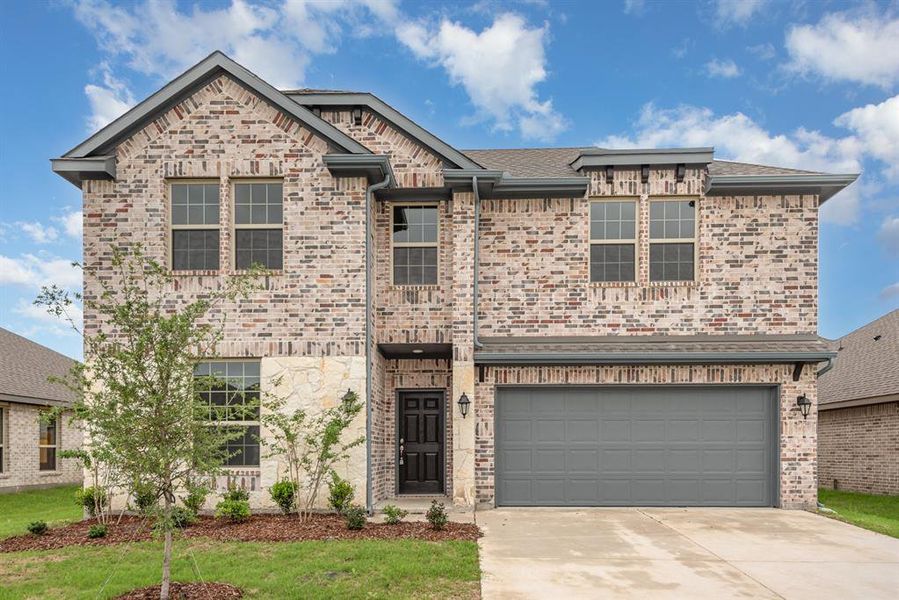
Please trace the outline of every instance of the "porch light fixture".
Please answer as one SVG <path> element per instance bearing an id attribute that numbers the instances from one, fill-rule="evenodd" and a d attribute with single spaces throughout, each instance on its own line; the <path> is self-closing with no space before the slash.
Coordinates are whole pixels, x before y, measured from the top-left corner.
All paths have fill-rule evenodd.
<path id="1" fill-rule="evenodd" d="M 468 412 L 469 407 L 471 403 L 466 393 L 463 392 L 461 396 L 458 401 L 458 403 L 462 417 L 465 418 Z"/>
<path id="2" fill-rule="evenodd" d="M 797 404 L 802 414 L 804 419 L 806 419 L 810 411 L 811 405 L 811 401 L 804 394 L 797 397 Z"/>
<path id="3" fill-rule="evenodd" d="M 414 354 L 421 354 L 424 352 L 423 349 L 419 348 L 416 348 L 412 350 L 413 355 Z"/>
<path id="4" fill-rule="evenodd" d="M 344 405 L 348 405 L 352 402 L 354 395 L 354 394 L 351 389 L 348 388 L 347 392 L 341 398 Z"/>

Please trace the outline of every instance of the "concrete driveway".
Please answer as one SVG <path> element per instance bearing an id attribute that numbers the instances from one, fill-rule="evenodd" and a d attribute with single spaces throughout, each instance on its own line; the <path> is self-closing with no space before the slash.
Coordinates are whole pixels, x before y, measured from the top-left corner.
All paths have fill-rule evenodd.
<path id="1" fill-rule="evenodd" d="M 806 512 L 769 509 L 496 509 L 476 513 L 476 520 L 485 533 L 480 542 L 483 598 L 487 600 L 518 598 L 572 599 L 577 598 L 776 598 L 821 600 L 825 598 L 899 598 L 899 540 Z"/>

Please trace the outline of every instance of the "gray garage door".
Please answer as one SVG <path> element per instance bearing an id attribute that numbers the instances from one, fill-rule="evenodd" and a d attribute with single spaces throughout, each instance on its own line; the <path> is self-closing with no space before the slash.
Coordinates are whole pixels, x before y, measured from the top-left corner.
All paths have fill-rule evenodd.
<path id="1" fill-rule="evenodd" d="M 753 387 L 641 387 L 499 388 L 496 397 L 496 503 L 504 506 L 769 506 L 773 504 L 776 438 L 775 403 L 773 389 Z"/>

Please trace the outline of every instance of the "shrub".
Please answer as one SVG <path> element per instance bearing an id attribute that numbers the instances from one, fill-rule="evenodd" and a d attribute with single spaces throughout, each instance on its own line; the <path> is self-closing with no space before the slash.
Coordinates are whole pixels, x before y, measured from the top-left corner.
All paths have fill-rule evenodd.
<path id="1" fill-rule="evenodd" d="M 226 498 L 217 504 L 214 515 L 218 518 L 226 518 L 233 522 L 241 522 L 247 520 L 251 514 L 248 500 L 239 500 Z"/>
<path id="2" fill-rule="evenodd" d="M 329 505 L 339 514 L 344 514 L 347 509 L 352 505 L 352 501 L 354 497 L 354 488 L 350 482 L 339 477 L 336 473 L 332 471 L 331 476 L 331 480 L 328 484 L 329 492 Z"/>
<path id="3" fill-rule="evenodd" d="M 88 538 L 93 539 L 102 538 L 106 536 L 108 532 L 107 526 L 103 524 L 94 524 L 89 528 L 88 533 Z"/>
<path id="4" fill-rule="evenodd" d="M 361 530 L 365 525 L 367 521 L 367 514 L 365 508 L 355 505 L 350 505 L 352 506 L 345 507 L 343 512 L 346 522 L 347 528 L 351 530 Z"/>
<path id="5" fill-rule="evenodd" d="M 192 485 L 187 488 L 188 494 L 181 499 L 186 509 L 190 511 L 193 516 L 197 516 L 204 506 L 206 499 L 210 492 L 208 487 L 201 485 Z"/>
<path id="6" fill-rule="evenodd" d="M 137 482 L 133 486 L 132 493 L 132 497 L 139 513 L 143 515 L 149 514 L 156 505 L 158 498 L 158 493 L 156 487 L 149 483 Z"/>
<path id="7" fill-rule="evenodd" d="M 293 482 L 289 480 L 282 480 L 275 483 L 269 490 L 272 499 L 279 507 L 284 515 L 291 513 L 294 507 L 297 490 L 297 485 Z"/>
<path id="8" fill-rule="evenodd" d="M 27 530 L 31 533 L 35 535 L 43 535 L 47 531 L 48 527 L 46 522 L 42 520 L 38 520 L 32 522 L 27 525 Z"/>
<path id="9" fill-rule="evenodd" d="M 85 508 L 91 517 L 96 517 L 98 512 L 97 508 L 99 507 L 101 511 L 106 507 L 108 499 L 105 490 L 91 486 L 76 490 L 76 502 Z"/>
<path id="10" fill-rule="evenodd" d="M 436 530 L 443 530 L 448 521 L 447 513 L 443 503 L 439 503 L 435 500 L 433 500 L 430 507 L 426 513 L 426 517 L 432 528 Z"/>
<path id="11" fill-rule="evenodd" d="M 393 525 L 398 524 L 402 519 L 408 515 L 408 511 L 401 509 L 394 505 L 391 504 L 384 506 L 383 511 L 385 518 L 385 523 Z"/>
<path id="12" fill-rule="evenodd" d="M 183 528 L 195 522 L 196 520 L 196 513 L 185 507 L 174 506 L 172 510 L 172 524 L 177 528 Z"/>
<path id="13" fill-rule="evenodd" d="M 238 487 L 232 483 L 229 483 L 228 490 L 224 495 L 225 500 L 248 502 L 249 500 L 249 492 L 245 489 L 241 487 Z"/>

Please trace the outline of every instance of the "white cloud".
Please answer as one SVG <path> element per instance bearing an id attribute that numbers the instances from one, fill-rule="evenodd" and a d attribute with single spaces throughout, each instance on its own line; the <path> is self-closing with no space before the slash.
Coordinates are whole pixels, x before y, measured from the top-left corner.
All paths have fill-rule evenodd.
<path id="1" fill-rule="evenodd" d="M 511 131 L 517 128 L 523 137 L 545 140 L 551 140 L 568 126 L 566 119 L 554 110 L 551 99 L 540 100 L 536 87 L 547 78 L 545 47 L 548 32 L 547 26 L 531 27 L 518 15 L 506 13 L 497 17 L 492 25 L 479 33 L 458 23 L 443 19 L 435 31 L 420 23 L 404 23 L 397 28 L 397 37 L 419 58 L 444 67 L 452 83 L 463 87 L 477 110 L 476 120 L 491 119 L 498 130 Z"/>
<path id="2" fill-rule="evenodd" d="M 863 145 L 855 136 L 829 137 L 819 132 L 800 128 L 788 134 L 772 134 L 741 112 L 718 116 L 709 108 L 684 105 L 670 109 L 661 109 L 650 103 L 644 106 L 635 125 L 635 134 L 631 136 L 612 135 L 598 141 L 596 145 L 608 147 L 631 147 L 714 146 L 718 157 L 740 161 L 819 171 L 842 173 L 857 172 L 861 169 Z M 852 185 L 827 202 L 822 209 L 822 219 L 845 224 L 854 222 L 858 218 L 859 204 L 857 185 Z"/>
<path id="3" fill-rule="evenodd" d="M 899 298 L 899 282 L 886 286 L 881 292 L 880 295 L 881 299 L 886 300 L 894 298 Z"/>
<path id="4" fill-rule="evenodd" d="M 643 14 L 645 10 L 645 0 L 624 0 L 624 5 L 623 9 L 624 13 L 628 14 L 632 14 L 639 15 Z"/>
<path id="5" fill-rule="evenodd" d="M 888 14 L 879 15 L 869 11 L 862 13 L 834 13 L 825 15 L 817 25 L 795 25 L 786 34 L 786 47 L 791 59 L 787 66 L 788 70 L 801 74 L 814 74 L 833 81 L 849 81 L 880 86 L 886 88 L 899 82 L 899 17 Z"/>
<path id="6" fill-rule="evenodd" d="M 771 60 L 776 54 L 775 47 L 770 43 L 764 43 L 747 47 L 747 49 L 750 53 L 763 60 Z"/>
<path id="7" fill-rule="evenodd" d="M 839 126 L 844 127 L 854 132 L 864 146 L 866 153 L 884 163 L 886 175 L 892 179 L 899 180 L 899 94 L 879 104 L 871 104 L 850 110 L 837 118 L 834 123 Z"/>
<path id="8" fill-rule="evenodd" d="M 733 78 L 737 77 L 741 74 L 741 70 L 732 59 L 719 60 L 715 58 L 705 63 L 705 69 L 708 76 L 712 77 L 729 78 Z"/>
<path id="9" fill-rule="evenodd" d="M 878 232 L 878 238 L 888 252 L 899 256 L 899 216 L 890 216 L 885 218 Z"/>
<path id="10" fill-rule="evenodd" d="M 35 243 L 44 244 L 56 241 L 58 238 L 58 232 L 53 226 L 45 226 L 38 222 L 17 222 L 16 226 L 32 239 Z"/>
<path id="11" fill-rule="evenodd" d="M 88 127 L 92 132 L 101 129 L 123 114 L 136 103 L 132 94 L 126 84 L 114 77 L 108 63 L 104 62 L 99 66 L 98 70 L 102 75 L 102 84 L 87 84 L 84 89 L 91 108 L 91 114 L 88 118 Z"/>
<path id="12" fill-rule="evenodd" d="M 66 289 L 79 289 L 82 284 L 82 275 L 81 270 L 73 266 L 70 260 L 57 257 L 41 257 L 31 254 L 24 254 L 17 258 L 0 255 L 0 284 L 9 285 L 16 285 L 34 288 L 55 284 Z"/>
<path id="13" fill-rule="evenodd" d="M 13 313 L 37 324 L 32 330 L 41 330 L 56 335 L 75 335 L 76 331 L 72 327 L 73 323 L 80 331 L 83 326 L 83 310 L 81 306 L 74 303 L 66 308 L 66 314 L 58 316 L 48 313 L 45 307 L 34 305 L 21 298 L 12 310 Z M 70 325 L 68 319 L 73 320 Z"/>
<path id="14" fill-rule="evenodd" d="M 714 0 L 714 20 L 716 25 L 722 28 L 727 28 L 733 26 L 746 26 L 752 18 L 765 7 L 769 0 Z"/>
<path id="15" fill-rule="evenodd" d="M 82 237 L 83 223 L 83 210 L 74 210 L 67 208 L 61 217 L 53 217 L 53 220 L 61 225 L 68 236 L 78 239 Z"/>

